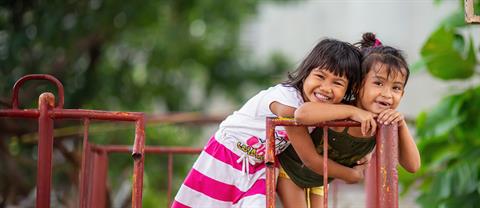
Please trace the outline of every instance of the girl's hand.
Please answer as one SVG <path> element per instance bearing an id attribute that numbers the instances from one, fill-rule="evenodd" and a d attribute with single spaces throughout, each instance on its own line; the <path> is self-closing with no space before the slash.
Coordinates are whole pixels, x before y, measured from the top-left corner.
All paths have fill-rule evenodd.
<path id="1" fill-rule="evenodd" d="M 404 116 L 400 113 L 399 112 L 392 109 L 387 109 L 383 111 L 378 115 L 377 121 L 385 125 L 388 125 L 392 123 L 397 123 L 400 125 L 402 125 L 404 118 Z"/>
<path id="2" fill-rule="evenodd" d="M 357 165 L 367 165 L 367 167 L 372 157 L 372 152 L 368 154 L 363 157 L 359 160 L 357 161 Z"/>
<path id="3" fill-rule="evenodd" d="M 355 166 L 352 168 L 353 170 L 352 174 L 349 176 L 351 176 L 350 180 L 346 181 L 346 183 L 350 184 L 357 183 L 364 179 L 365 170 L 368 166 L 368 164 L 361 164 L 363 165 L 359 165 Z"/>
<path id="4" fill-rule="evenodd" d="M 375 119 L 378 115 L 358 108 L 354 108 L 356 109 L 352 115 L 349 118 L 353 120 L 361 123 L 361 131 L 362 135 L 366 136 L 368 132 L 370 136 L 374 135 L 375 131 L 376 131 L 377 125 Z"/>

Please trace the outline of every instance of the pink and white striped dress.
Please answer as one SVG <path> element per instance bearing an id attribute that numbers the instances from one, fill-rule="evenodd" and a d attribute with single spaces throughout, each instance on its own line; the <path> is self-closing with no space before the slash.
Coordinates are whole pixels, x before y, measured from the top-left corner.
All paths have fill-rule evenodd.
<path id="1" fill-rule="evenodd" d="M 299 92 L 294 88 L 280 84 L 260 92 L 249 100 L 242 108 L 225 119 L 220 125 L 219 129 L 209 141 L 197 159 L 178 192 L 172 205 L 173 208 L 193 207 L 206 208 L 237 207 L 266 207 L 266 167 L 264 163 L 266 126 L 266 117 L 274 116 L 269 107 L 272 102 L 276 102 L 296 108 L 303 104 L 303 100 Z M 283 127 L 277 127 L 275 132 L 276 154 L 282 152 L 289 144 L 288 138 Z"/>

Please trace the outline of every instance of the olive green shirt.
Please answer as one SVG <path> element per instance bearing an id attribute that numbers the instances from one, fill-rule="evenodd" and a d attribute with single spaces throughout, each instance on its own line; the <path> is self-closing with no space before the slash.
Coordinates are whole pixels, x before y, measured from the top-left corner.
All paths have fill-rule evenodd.
<path id="1" fill-rule="evenodd" d="M 364 138 L 354 137 L 348 134 L 348 126 L 342 132 L 338 132 L 328 129 L 328 158 L 336 162 L 345 166 L 352 167 L 356 166 L 356 162 L 372 151 L 376 143 L 375 137 Z M 294 183 L 300 187 L 305 188 L 317 187 L 323 185 L 323 176 L 317 174 L 310 169 L 304 166 L 291 144 L 285 151 L 278 155 L 279 162 L 284 170 Z M 323 155 L 323 128 L 317 128 L 310 134 L 316 149 L 317 153 Z M 329 178 L 329 182 L 333 180 L 333 178 Z"/>

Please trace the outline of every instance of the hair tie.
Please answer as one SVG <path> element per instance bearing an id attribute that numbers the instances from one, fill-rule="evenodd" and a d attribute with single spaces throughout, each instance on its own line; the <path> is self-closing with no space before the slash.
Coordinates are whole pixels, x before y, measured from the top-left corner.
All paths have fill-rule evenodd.
<path id="1" fill-rule="evenodd" d="M 380 40 L 376 38 L 375 41 L 374 45 L 372 46 L 375 47 L 382 46 L 382 44 Z"/>

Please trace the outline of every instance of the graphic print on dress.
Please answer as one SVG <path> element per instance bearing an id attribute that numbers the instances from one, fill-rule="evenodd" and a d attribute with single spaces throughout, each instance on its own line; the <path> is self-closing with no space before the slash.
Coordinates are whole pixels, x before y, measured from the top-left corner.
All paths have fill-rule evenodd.
<path id="1" fill-rule="evenodd" d="M 243 152 L 263 162 L 266 149 L 266 140 L 253 136 L 246 140 L 246 144 L 241 142 L 237 142 L 237 148 L 241 150 Z M 277 151 L 277 155 L 280 151 L 281 152 L 287 148 L 288 146 L 288 136 L 286 132 L 287 131 L 282 130 L 280 131 L 275 131 L 275 148 Z"/>

